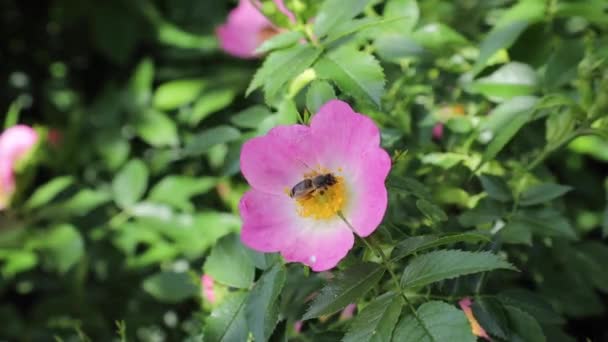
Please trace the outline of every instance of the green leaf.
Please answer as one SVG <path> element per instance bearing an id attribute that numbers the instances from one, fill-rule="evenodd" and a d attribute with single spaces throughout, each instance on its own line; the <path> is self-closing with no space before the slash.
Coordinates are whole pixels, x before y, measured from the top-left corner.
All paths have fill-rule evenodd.
<path id="1" fill-rule="evenodd" d="M 478 297 L 473 300 L 472 311 L 474 316 L 487 333 L 502 339 L 507 340 L 508 334 L 508 323 L 506 313 L 501 303 L 495 297 Z"/>
<path id="2" fill-rule="evenodd" d="M 483 139 L 485 140 L 489 140 L 499 134 L 504 127 L 514 120 L 515 117 L 526 111 L 534 109 L 539 102 L 536 97 L 526 96 L 518 97 L 506 102 L 502 103 L 497 106 L 484 118 L 479 127 L 481 134 L 480 138 L 484 135 L 488 135 L 490 139 Z"/>
<path id="3" fill-rule="evenodd" d="M 307 92 L 306 97 L 306 105 L 308 109 L 311 113 L 315 113 L 326 103 L 330 100 L 335 99 L 336 95 L 332 86 L 327 81 L 321 80 L 314 80 L 310 85 Z"/>
<path id="4" fill-rule="evenodd" d="M 149 144 L 156 147 L 167 146 L 174 146 L 178 144 L 179 140 L 177 131 L 177 127 L 174 121 L 169 118 L 166 114 L 151 109 L 143 112 L 138 117 L 135 127 L 137 133 L 139 137 Z"/>
<path id="5" fill-rule="evenodd" d="M 511 99 L 518 96 L 529 95 L 533 94 L 538 89 L 539 80 L 538 75 L 529 65 L 517 62 L 512 62 L 502 66 L 491 74 L 489 76 L 478 79 L 469 86 L 469 90 L 475 93 L 479 93 L 495 101 L 500 102 Z"/>
<path id="6" fill-rule="evenodd" d="M 430 23 L 416 30 L 412 35 L 414 41 L 424 47 L 437 53 L 443 53 L 453 48 L 461 48 L 469 43 L 465 37 L 453 29 L 446 25 L 441 23 Z"/>
<path id="7" fill-rule="evenodd" d="M 385 34 L 380 36 L 375 39 L 374 44 L 377 54 L 381 59 L 391 61 L 398 61 L 399 59 L 411 57 L 422 57 L 428 54 L 423 46 L 415 41 L 411 37 L 407 37 L 399 34 L 394 33 L 392 34 Z"/>
<path id="8" fill-rule="evenodd" d="M 447 221 L 448 218 L 446 213 L 438 206 L 424 199 L 418 199 L 416 203 L 417 208 L 423 213 L 425 217 L 432 221 L 435 224 L 443 221 Z"/>
<path id="9" fill-rule="evenodd" d="M 262 270 L 266 270 L 271 267 L 276 263 L 277 263 L 280 258 L 279 253 L 268 253 L 258 252 L 248 248 L 246 248 L 249 257 L 252 261 L 254 263 L 255 267 Z"/>
<path id="10" fill-rule="evenodd" d="M 249 259 L 245 248 L 237 235 L 229 235 L 219 240 L 211 252 L 204 265 L 204 272 L 212 277 L 219 282 L 237 288 L 248 288 L 253 283 L 255 268 L 251 260 Z"/>
<path id="11" fill-rule="evenodd" d="M 534 185 L 527 189 L 522 193 L 520 198 L 519 205 L 523 206 L 527 206 L 545 203 L 562 196 L 566 193 L 573 189 L 572 187 L 551 183 L 541 183 L 543 184 Z"/>
<path id="12" fill-rule="evenodd" d="M 543 0 L 525 0 L 514 4 L 514 5 L 502 14 L 499 20 L 496 24 L 496 27 L 503 27 L 517 21 L 524 21 L 530 23 L 534 23 L 540 21 L 545 18 L 547 9 L 546 8 L 547 3 Z"/>
<path id="13" fill-rule="evenodd" d="M 39 262 L 38 258 L 36 254 L 30 251 L 18 250 L 10 250 L 0 249 L 0 259 L 3 263 L 0 273 L 7 278 L 11 278 L 17 274 L 31 269 L 35 267 Z"/>
<path id="14" fill-rule="evenodd" d="M 490 32 L 480 44 L 480 48 L 479 56 L 472 70 L 473 74 L 479 73 L 486 65 L 489 59 L 495 55 L 500 50 L 509 48 L 517 39 L 525 29 L 529 26 L 529 22 L 525 21 L 514 21 L 504 26 L 497 26 Z"/>
<path id="15" fill-rule="evenodd" d="M 556 4 L 555 13 L 556 17 L 563 18 L 582 17 L 590 22 L 604 27 L 608 27 L 608 18 L 606 15 L 606 11 L 607 5 L 605 1 L 601 0 L 589 0 L 584 2 L 568 1 L 561 1 Z"/>
<path id="16" fill-rule="evenodd" d="M 35 209 L 47 204 L 55 198 L 63 191 L 75 182 L 72 176 L 61 176 L 53 179 L 41 186 L 37 188 L 33 195 L 26 201 L 25 207 L 29 209 Z"/>
<path id="17" fill-rule="evenodd" d="M 507 305 L 505 307 L 508 315 L 512 333 L 518 337 L 520 341 L 533 342 L 544 342 L 546 340 L 541 327 L 533 316 L 513 306 Z"/>
<path id="18" fill-rule="evenodd" d="M 462 162 L 466 161 L 470 158 L 467 154 L 448 152 L 431 152 L 420 156 L 421 162 L 427 164 L 438 166 L 446 170 L 451 168 L 461 163 Z"/>
<path id="19" fill-rule="evenodd" d="M 246 92 L 247 97 L 252 92 L 261 86 L 264 86 L 265 97 L 268 102 L 272 102 L 280 90 L 284 89 L 285 84 L 299 75 L 311 65 L 321 54 L 320 50 L 310 45 L 304 44 L 298 44 L 293 47 L 286 49 L 273 52 L 267 57 L 263 65 L 256 73 Z"/>
<path id="20" fill-rule="evenodd" d="M 290 31 L 278 34 L 271 38 L 264 41 L 256 50 L 256 54 L 264 54 L 275 50 L 282 49 L 289 47 L 295 44 L 305 38 L 303 33 L 298 31 Z"/>
<path id="21" fill-rule="evenodd" d="M 508 186 L 506 182 L 500 177 L 488 174 L 484 174 L 479 176 L 483 188 L 490 198 L 497 200 L 501 202 L 508 202 L 512 200 L 512 196 L 511 191 Z"/>
<path id="22" fill-rule="evenodd" d="M 112 198 L 107 192 L 88 189 L 82 189 L 68 199 L 58 203 L 54 203 L 40 208 L 40 216 L 43 217 L 57 219 L 72 216 L 83 216 L 87 214 L 92 210 L 105 203 L 111 200 Z"/>
<path id="23" fill-rule="evenodd" d="M 313 29 L 314 32 L 317 37 L 322 38 L 341 24 L 353 18 L 363 11 L 366 6 L 371 0 L 351 0 L 346 7 L 342 0 L 325 0 L 315 18 Z"/>
<path id="24" fill-rule="evenodd" d="M 283 265 L 275 264 L 275 266 L 265 272 L 255 285 L 251 291 L 246 306 L 246 315 L 248 324 L 255 340 L 258 341 L 267 341 L 270 337 L 279 319 L 279 303 L 278 299 L 286 280 L 286 272 Z"/>
<path id="25" fill-rule="evenodd" d="M 539 210 L 534 210 L 520 211 L 513 215 L 513 220 L 521 222 L 521 224 L 525 225 L 536 235 L 551 237 L 558 237 L 573 240 L 579 239 L 574 229 L 565 217 L 558 211 L 552 208 L 544 208 Z"/>
<path id="26" fill-rule="evenodd" d="M 476 207 L 460 215 L 458 219 L 459 223 L 466 227 L 471 227 L 492 222 L 502 218 L 507 213 L 504 205 L 497 201 L 488 198 L 484 198 L 479 201 Z"/>
<path id="27" fill-rule="evenodd" d="M 222 303 L 217 307 L 213 311 L 206 320 L 206 324 L 204 330 L 205 342 L 222 342 L 247 341 L 248 331 L 247 322 L 245 313 L 246 301 L 248 297 L 246 293 L 238 292 L 233 292 L 228 294 Z"/>
<path id="28" fill-rule="evenodd" d="M 420 322 L 411 314 L 402 318 L 395 329 L 393 341 L 397 342 L 475 342 L 476 338 L 471 331 L 471 327 L 466 317 L 462 311 L 446 303 L 438 301 L 431 301 L 421 305 L 417 310 L 417 314 L 421 322 Z"/>
<path id="29" fill-rule="evenodd" d="M 551 113 L 546 121 L 546 126 L 545 137 L 548 144 L 552 145 L 558 143 L 559 145 L 559 141 L 565 138 L 574 131 L 577 123 L 576 115 L 573 110 L 569 109 L 563 110 Z"/>
<path id="30" fill-rule="evenodd" d="M 463 134 L 469 133 L 473 128 L 472 118 L 464 116 L 455 117 L 449 118 L 447 122 L 446 121 L 446 126 L 450 131 L 458 133 Z"/>
<path id="31" fill-rule="evenodd" d="M 502 292 L 498 295 L 498 299 L 505 305 L 513 306 L 527 312 L 540 322 L 544 324 L 564 324 L 565 320 L 554 310 L 550 304 L 537 294 L 529 290 L 521 289 L 511 289 Z"/>
<path id="32" fill-rule="evenodd" d="M 232 116 L 230 120 L 232 124 L 238 127 L 242 128 L 246 128 L 255 129 L 267 118 L 273 114 L 270 111 L 266 106 L 260 105 L 255 105 L 244 110 Z"/>
<path id="33" fill-rule="evenodd" d="M 148 170 L 145 164 L 140 159 L 133 159 L 128 162 L 119 172 L 112 181 L 112 188 L 114 201 L 122 208 L 127 208 L 132 206 L 139 200 L 141 199 L 147 188 L 148 184 Z"/>
<path id="34" fill-rule="evenodd" d="M 358 314 L 357 314 L 342 341 L 345 342 L 377 342 L 390 341 L 392 333 L 401 312 L 403 301 L 398 295 L 392 292 L 388 292 L 376 298 Z"/>
<path id="35" fill-rule="evenodd" d="M 234 90 L 230 89 L 219 89 L 206 92 L 199 98 L 196 101 L 191 111 L 185 111 L 183 117 L 181 115 L 180 118 L 191 126 L 196 126 L 203 120 L 212 114 L 217 112 L 225 108 L 231 104 L 236 94 Z"/>
<path id="36" fill-rule="evenodd" d="M 517 216 L 513 216 L 505 225 L 499 232 L 503 242 L 510 244 L 523 244 L 531 246 L 532 244 L 532 231 L 529 224 L 524 221 Z"/>
<path id="37" fill-rule="evenodd" d="M 216 127 L 208 129 L 195 135 L 188 139 L 184 148 L 184 154 L 188 156 L 198 156 L 208 152 L 210 148 L 216 145 L 230 142 L 238 139 L 241 135 L 240 131 L 233 127 L 225 125 L 221 125 Z"/>
<path id="38" fill-rule="evenodd" d="M 389 0 L 386 4 L 383 14 L 386 19 L 399 18 L 398 21 L 389 25 L 388 30 L 401 34 L 409 32 L 414 28 L 418 21 L 420 15 L 420 11 L 416 0 Z"/>
<path id="39" fill-rule="evenodd" d="M 395 261 L 405 257 L 422 251 L 440 246 L 462 242 L 472 243 L 485 242 L 489 242 L 490 240 L 489 236 L 483 233 L 471 232 L 465 233 L 458 233 L 439 235 L 426 235 L 410 237 L 398 243 L 395 247 L 391 255 L 391 259 Z"/>
<path id="40" fill-rule="evenodd" d="M 145 58 L 140 61 L 130 79 L 128 86 L 130 101 L 135 104 L 134 109 L 138 109 L 147 105 L 151 98 L 152 89 L 154 78 L 154 64 L 152 58 Z"/>
<path id="41" fill-rule="evenodd" d="M 379 282 L 384 273 L 384 268 L 379 265 L 374 263 L 367 262 L 353 265 L 341 273 L 321 290 L 320 294 L 316 297 L 307 311 L 303 318 L 305 320 L 334 313 L 352 303 L 364 295 Z"/>
<path id="42" fill-rule="evenodd" d="M 580 40 L 573 40 L 569 41 L 563 41 L 549 58 L 547 64 L 544 74 L 543 84 L 547 87 L 552 88 L 556 88 L 566 84 L 575 79 L 577 75 L 577 71 L 579 63 L 583 59 L 585 50 L 583 44 Z"/>
<path id="43" fill-rule="evenodd" d="M 388 186 L 397 190 L 403 191 L 416 197 L 422 199 L 426 199 L 428 200 L 432 198 L 430 191 L 427 186 L 413 178 L 408 177 L 404 177 L 391 175 L 388 180 Z"/>
<path id="44" fill-rule="evenodd" d="M 413 259 L 404 270 L 401 281 L 402 286 L 407 288 L 424 286 L 439 281 L 453 278 L 464 275 L 499 269 L 517 270 L 511 264 L 494 254 L 487 252 L 479 252 L 475 253 L 456 250 L 441 250 L 428 253 Z"/>
<path id="45" fill-rule="evenodd" d="M 176 109 L 195 100 L 207 85 L 206 81 L 201 79 L 183 79 L 166 82 L 160 85 L 154 93 L 153 102 L 155 108 L 161 110 L 171 110 Z"/>
<path id="46" fill-rule="evenodd" d="M 341 90 L 356 99 L 365 101 L 376 105 L 379 109 L 381 97 L 384 92 L 385 78 L 382 68 L 379 63 L 371 54 L 358 50 L 352 46 L 348 45 L 331 52 L 319 59 L 315 65 L 315 69 L 321 78 L 332 80 Z"/>
<path id="47" fill-rule="evenodd" d="M 602 227 L 602 237 L 604 238 L 608 237 L 608 202 L 603 212 Z"/>
<path id="48" fill-rule="evenodd" d="M 193 211 L 194 207 L 190 202 L 191 197 L 205 193 L 212 189 L 217 183 L 217 179 L 213 177 L 196 177 L 169 175 L 157 183 L 151 190 L 147 200 L 154 202 L 167 204 L 179 209 L 187 211 Z"/>
<path id="49" fill-rule="evenodd" d="M 79 231 L 74 226 L 67 224 L 63 224 L 53 228 L 41 237 L 39 243 L 41 248 L 48 253 L 45 259 L 52 261 L 55 268 L 61 273 L 67 272 L 71 267 L 77 263 L 84 254 L 85 248 L 83 239 Z"/>
<path id="50" fill-rule="evenodd" d="M 497 134 L 492 140 L 485 151 L 482 158 L 482 163 L 476 168 L 478 169 L 487 161 L 495 159 L 497 155 L 527 122 L 528 122 L 532 115 L 532 111 L 529 109 L 522 109 L 526 108 L 525 103 L 531 104 L 531 101 L 527 98 L 516 97 L 502 104 L 506 107 L 503 110 L 511 112 L 511 110 L 514 114 L 511 121 L 506 124 Z"/>
<path id="51" fill-rule="evenodd" d="M 171 271 L 163 271 L 148 277 L 143 281 L 142 286 L 145 291 L 161 302 L 172 303 L 177 303 L 194 296 L 198 295 L 198 288 L 193 282 L 192 277 L 186 273 L 183 272 L 179 273 Z"/>
<path id="52" fill-rule="evenodd" d="M 339 25 L 323 40 L 323 44 L 329 50 L 349 41 L 359 34 L 373 35 L 373 30 L 384 24 L 394 22 L 397 20 L 382 20 L 378 18 L 361 18 L 347 21 Z"/>

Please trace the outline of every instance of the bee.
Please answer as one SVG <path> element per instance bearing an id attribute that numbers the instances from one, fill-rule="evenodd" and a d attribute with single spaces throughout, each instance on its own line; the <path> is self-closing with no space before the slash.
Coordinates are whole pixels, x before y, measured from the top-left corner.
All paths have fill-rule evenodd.
<path id="1" fill-rule="evenodd" d="M 325 190 L 329 187 L 337 183 L 336 177 L 331 173 L 326 174 L 318 175 L 312 178 L 307 178 L 301 181 L 291 188 L 290 193 L 289 192 L 290 197 L 298 199 L 311 195 L 317 190 L 323 195 Z"/>

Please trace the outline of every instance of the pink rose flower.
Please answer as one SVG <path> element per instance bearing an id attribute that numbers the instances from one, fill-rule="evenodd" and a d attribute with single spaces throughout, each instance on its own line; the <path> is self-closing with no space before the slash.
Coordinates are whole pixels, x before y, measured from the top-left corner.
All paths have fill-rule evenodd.
<path id="1" fill-rule="evenodd" d="M 258 0 L 240 0 L 239 5 L 230 12 L 228 16 L 227 22 L 219 27 L 216 32 L 222 49 L 229 54 L 240 58 L 247 59 L 257 57 L 255 50 L 266 40 L 280 32 L 280 29 L 275 26 L 254 6 L 253 2 Z M 285 6 L 282 0 L 275 0 L 276 5 L 280 11 L 290 18 L 291 21 L 295 21 L 294 15 Z"/>
<path id="2" fill-rule="evenodd" d="M 0 210 L 6 207 L 15 190 L 16 185 L 14 172 L 15 165 L 19 160 L 31 150 L 38 140 L 38 135 L 35 130 L 30 127 L 23 125 L 16 125 L 4 131 L 0 136 Z"/>
<path id="3" fill-rule="evenodd" d="M 202 294 L 203 299 L 213 304 L 216 300 L 216 295 L 214 289 L 214 281 L 212 277 L 206 274 L 205 274 L 201 276 Z"/>
<path id="4" fill-rule="evenodd" d="M 470 298 L 466 297 L 459 301 L 459 305 L 464 312 L 471 326 L 472 333 L 476 336 L 480 337 L 489 341 L 490 341 L 490 338 L 484 329 L 483 329 L 474 316 L 471 308 L 472 302 Z"/>
<path id="5" fill-rule="evenodd" d="M 300 262 L 311 267 L 315 271 L 323 271 L 333 268 L 353 246 L 354 240 L 353 232 L 339 216 L 340 212 L 352 226 L 356 234 L 362 237 L 370 235 L 382 221 L 387 205 L 387 194 L 385 180 L 391 167 L 391 158 L 380 146 L 380 131 L 371 119 L 354 111 L 347 103 L 337 100 L 332 100 L 324 105 L 312 119 L 310 126 L 298 125 L 278 126 L 264 136 L 254 138 L 244 143 L 240 158 L 241 171 L 252 188 L 240 199 L 239 208 L 243 223 L 241 238 L 245 245 L 262 252 L 280 252 L 288 262 Z"/>
<path id="6" fill-rule="evenodd" d="M 433 127 L 432 134 L 433 138 L 438 139 L 438 140 L 442 138 L 443 135 L 444 125 L 443 123 L 438 123 Z"/>
<path id="7" fill-rule="evenodd" d="M 303 326 L 303 321 L 301 320 L 299 320 L 294 323 L 294 331 L 299 334 L 300 333 L 301 333 Z"/>

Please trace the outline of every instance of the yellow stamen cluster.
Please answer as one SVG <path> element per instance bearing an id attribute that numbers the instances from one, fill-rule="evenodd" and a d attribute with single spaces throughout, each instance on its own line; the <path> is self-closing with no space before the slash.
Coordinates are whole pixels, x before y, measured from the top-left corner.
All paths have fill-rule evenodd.
<path id="1" fill-rule="evenodd" d="M 298 206 L 298 214 L 303 217 L 313 218 L 318 220 L 323 219 L 327 219 L 335 217 L 339 211 L 343 209 L 345 205 L 347 192 L 344 180 L 342 176 L 336 176 L 336 184 L 327 187 L 323 189 L 318 189 L 309 195 L 301 198 L 296 199 Z"/>

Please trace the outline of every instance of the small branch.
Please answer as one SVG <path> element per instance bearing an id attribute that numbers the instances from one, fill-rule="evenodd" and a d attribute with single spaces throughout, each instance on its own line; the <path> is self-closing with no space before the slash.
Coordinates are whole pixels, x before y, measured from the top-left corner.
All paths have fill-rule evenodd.
<path id="1" fill-rule="evenodd" d="M 385 268 L 389 273 L 394 284 L 397 290 L 414 316 L 425 332 L 433 341 L 434 339 L 423 322 L 418 315 L 415 309 L 412 304 L 407 297 L 404 290 L 401 286 L 397 276 L 392 269 L 390 262 L 380 247 L 375 244 L 374 240 L 370 238 L 372 243 L 361 237 L 356 234 L 354 227 L 350 223 L 344 216 L 342 212 L 338 212 L 338 215 L 353 232 L 366 246 L 370 250 L 379 257 L 382 259 L 382 263 Z"/>

